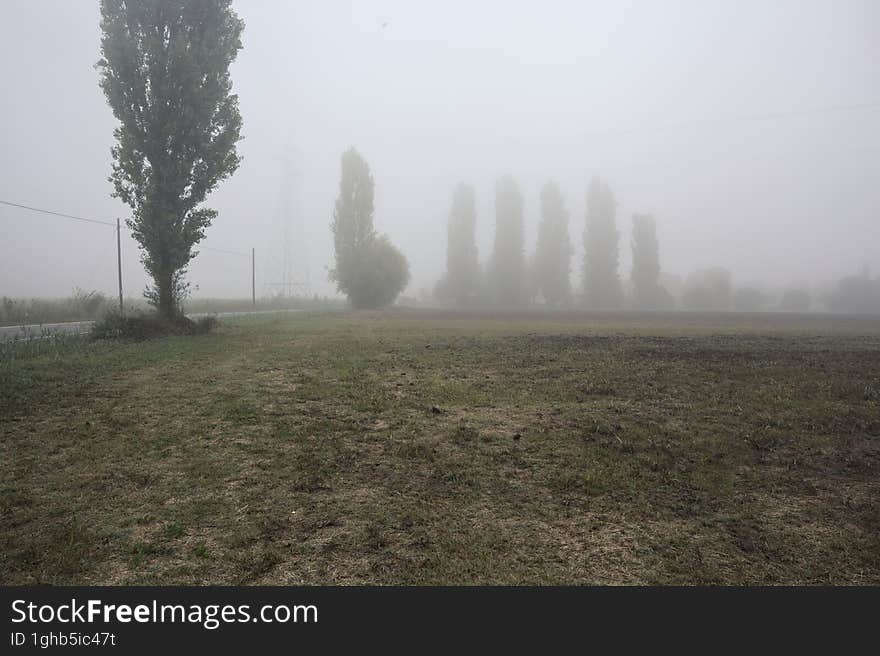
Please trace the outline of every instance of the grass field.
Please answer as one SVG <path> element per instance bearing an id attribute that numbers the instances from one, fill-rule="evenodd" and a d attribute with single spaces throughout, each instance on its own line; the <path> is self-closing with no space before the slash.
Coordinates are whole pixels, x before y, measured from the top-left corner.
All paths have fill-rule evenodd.
<path id="1" fill-rule="evenodd" d="M 401 310 L 384 313 L 332 313 L 235 319 L 222 323 L 216 334 L 130 343 L 66 341 L 0 346 L 0 578 L 2 583 L 110 584 L 527 583 L 738 583 L 880 584 L 880 320 L 831 317 L 414 312 Z"/>

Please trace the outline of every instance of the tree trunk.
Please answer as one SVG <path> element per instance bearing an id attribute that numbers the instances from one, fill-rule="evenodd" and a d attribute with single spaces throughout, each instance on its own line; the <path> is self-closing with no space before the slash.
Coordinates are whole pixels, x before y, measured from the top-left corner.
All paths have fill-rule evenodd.
<path id="1" fill-rule="evenodd" d="M 176 317 L 177 311 L 175 293 L 173 281 L 174 279 L 173 272 L 169 271 L 164 271 L 156 276 L 156 284 L 158 296 L 158 304 L 157 309 L 161 317 L 170 320 Z"/>

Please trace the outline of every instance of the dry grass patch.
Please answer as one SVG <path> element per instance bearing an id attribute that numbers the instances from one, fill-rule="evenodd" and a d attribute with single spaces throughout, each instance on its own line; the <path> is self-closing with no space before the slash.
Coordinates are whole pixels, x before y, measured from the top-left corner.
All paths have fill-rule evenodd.
<path id="1" fill-rule="evenodd" d="M 880 583 L 880 346 L 880 324 L 872 321 L 672 315 L 370 312 L 243 318 L 222 324 L 216 334 L 133 343 L 66 343 L 4 351 L 0 372 L 0 579 L 4 583 L 623 583 Z"/>

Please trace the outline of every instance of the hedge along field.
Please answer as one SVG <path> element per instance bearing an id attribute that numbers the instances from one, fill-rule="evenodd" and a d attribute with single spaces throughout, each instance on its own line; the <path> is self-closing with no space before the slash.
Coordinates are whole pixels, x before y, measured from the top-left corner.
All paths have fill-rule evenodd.
<path id="1" fill-rule="evenodd" d="M 225 320 L 214 334 L 133 342 L 67 340 L 2 346 L 0 365 L 0 580 L 4 583 L 108 584 L 527 583 L 880 583 L 880 319 L 821 316 L 434 312 L 401 311 L 306 313 Z"/>

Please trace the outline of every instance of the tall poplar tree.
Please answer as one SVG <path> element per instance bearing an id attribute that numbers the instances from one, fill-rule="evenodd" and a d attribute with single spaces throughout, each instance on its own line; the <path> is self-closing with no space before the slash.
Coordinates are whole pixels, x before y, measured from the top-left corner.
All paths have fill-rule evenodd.
<path id="1" fill-rule="evenodd" d="M 595 177 L 590 184 L 587 196 L 587 205 L 586 226 L 584 234 L 584 286 L 585 302 L 588 307 L 610 309 L 621 307 L 622 290 L 618 272 L 618 254 L 619 233 L 615 224 L 616 203 L 612 193 L 607 184 Z"/>
<path id="2" fill-rule="evenodd" d="M 537 242 L 533 262 L 533 270 L 538 291 L 542 294 L 548 306 L 557 307 L 568 302 L 570 295 L 570 278 L 572 249 L 568 231 L 568 215 L 562 195 L 557 185 L 550 180 L 543 187 L 541 193 L 541 221 L 539 225 Z"/>
<path id="3" fill-rule="evenodd" d="M 102 57 L 97 64 L 101 87 L 119 124 L 114 131 L 112 180 L 116 196 L 132 208 L 132 218 L 126 222 L 141 247 L 141 259 L 154 284 L 145 294 L 165 319 L 176 316 L 187 286 L 184 280 L 187 265 L 197 253 L 193 250 L 218 212 L 201 206 L 207 195 L 236 170 L 241 160 L 236 149 L 241 127 L 238 98 L 233 92 L 228 69 L 242 47 L 241 38 L 244 24 L 231 8 L 231 0 L 101 0 Z"/>
<path id="4" fill-rule="evenodd" d="M 526 273 L 524 246 L 523 197 L 515 180 L 508 175 L 498 180 L 495 191 L 496 218 L 494 248 L 489 265 L 489 283 L 491 287 L 491 294 L 496 304 L 502 306 L 520 306 L 527 302 Z"/>
<path id="5" fill-rule="evenodd" d="M 634 214 L 632 218 L 632 249 L 633 263 L 632 267 L 633 301 L 634 307 L 644 309 L 671 309 L 674 304 L 672 297 L 659 283 L 660 270 L 659 253 L 659 245 L 656 233 L 656 225 L 653 217 L 646 214 Z"/>
<path id="6" fill-rule="evenodd" d="M 455 190 L 448 222 L 447 259 L 447 272 L 438 285 L 438 295 L 443 300 L 450 300 L 459 306 L 465 306 L 470 302 L 478 287 L 480 274 L 475 236 L 476 222 L 475 196 L 473 187 L 461 182 Z"/>

